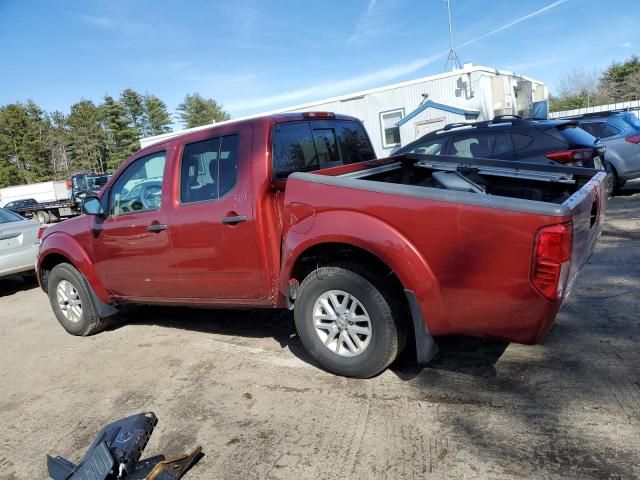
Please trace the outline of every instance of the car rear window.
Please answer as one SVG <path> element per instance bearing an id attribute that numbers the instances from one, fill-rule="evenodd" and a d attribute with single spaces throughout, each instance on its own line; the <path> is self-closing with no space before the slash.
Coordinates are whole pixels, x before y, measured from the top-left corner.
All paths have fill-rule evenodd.
<path id="1" fill-rule="evenodd" d="M 17 214 L 3 208 L 0 208 L 0 224 L 8 223 L 11 222 L 24 220 L 24 218 Z"/>
<path id="2" fill-rule="evenodd" d="M 360 162 L 373 159 L 375 156 L 369 140 L 361 125 L 355 122 L 341 121 L 330 122 L 322 121 L 312 122 L 294 122 L 275 125 L 272 136 L 273 167 L 275 179 L 283 179 L 294 172 L 311 171 L 338 165 Z"/>
<path id="3" fill-rule="evenodd" d="M 606 138 L 614 136 L 619 133 L 617 128 L 604 122 L 586 122 L 581 124 L 581 128 L 582 128 L 589 133 L 595 137 L 600 138 Z"/>
<path id="4" fill-rule="evenodd" d="M 571 146 L 593 146 L 596 142 L 596 138 L 586 131 L 572 124 L 568 124 L 566 125 L 561 125 L 547 130 L 548 133 L 570 145 Z"/>

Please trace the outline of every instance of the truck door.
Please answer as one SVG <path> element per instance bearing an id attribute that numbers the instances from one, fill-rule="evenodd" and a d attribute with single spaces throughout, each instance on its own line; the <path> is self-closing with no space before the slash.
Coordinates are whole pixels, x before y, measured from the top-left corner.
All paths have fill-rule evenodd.
<path id="1" fill-rule="evenodd" d="M 263 298 L 267 295 L 262 282 L 261 261 L 256 244 L 255 212 L 252 200 L 251 159 L 252 128 L 243 125 L 239 130 L 184 145 L 179 166 L 179 197 L 174 201 L 170 219 L 171 235 L 177 267 L 181 273 L 187 297 L 209 303 L 231 304 Z"/>
<path id="2" fill-rule="evenodd" d="M 107 217 L 96 217 L 92 234 L 92 240 L 96 269 L 107 289 L 119 296 L 137 299 L 179 298 L 183 296 L 181 278 L 175 267 L 167 229 L 166 204 L 170 202 L 170 195 L 163 193 L 171 186 L 165 180 L 169 169 L 166 149 L 136 159 L 121 173 L 104 195 L 108 195 Z"/>

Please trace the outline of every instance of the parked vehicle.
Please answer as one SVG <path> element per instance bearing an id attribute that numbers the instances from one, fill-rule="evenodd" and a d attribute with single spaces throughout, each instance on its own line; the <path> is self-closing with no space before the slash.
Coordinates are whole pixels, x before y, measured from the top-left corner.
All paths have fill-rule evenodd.
<path id="1" fill-rule="evenodd" d="M 8 203 L 2 208 L 16 212 L 19 209 L 29 208 L 31 207 L 35 207 L 39 204 L 35 199 L 31 198 L 32 199 L 28 199 L 16 200 Z"/>
<path id="2" fill-rule="evenodd" d="M 39 203 L 65 200 L 69 200 L 68 186 L 66 181 L 52 181 L 28 184 L 0 188 L 0 206 L 5 207 L 9 203 L 19 200 L 28 199 L 32 199 Z"/>
<path id="3" fill-rule="evenodd" d="M 612 173 L 614 181 L 614 188 L 619 189 L 629 180 L 640 177 L 640 119 L 630 112 L 621 111 L 613 112 L 599 112 L 571 118 L 583 129 L 599 139 L 606 147 L 606 159 L 605 163 L 608 171 Z"/>
<path id="4" fill-rule="evenodd" d="M 401 155 L 407 153 L 419 153 L 435 155 L 447 155 L 468 158 L 487 158 L 553 165 L 569 165 L 603 169 L 604 145 L 593 136 L 580 128 L 576 122 L 564 120 L 525 120 L 518 116 L 504 116 L 495 117 L 492 121 L 447 124 L 444 128 L 427 134 L 399 149 L 394 155 Z"/>
<path id="5" fill-rule="evenodd" d="M 428 155 L 408 155 L 377 160 L 362 124 L 354 118 L 322 112 L 281 114 L 227 123 L 175 137 L 137 152 L 121 166 L 98 196 L 84 199 L 84 215 L 50 227 L 44 233 L 38 261 L 38 278 L 61 325 L 72 335 L 90 335 L 100 330 L 123 303 L 293 309 L 298 334 L 310 354 L 329 371 L 348 376 L 371 377 L 386 368 L 402 350 L 408 337 L 415 340 L 419 363 L 428 362 L 436 351 L 433 336 L 452 334 L 479 335 L 526 343 L 537 342 L 545 334 L 600 234 L 608 196 L 603 188 L 606 173 L 591 169 L 519 163 L 517 170 L 512 161 L 480 160 Z"/>
<path id="6" fill-rule="evenodd" d="M 7 209 L 0 208 L 0 277 L 2 277 L 14 274 L 34 271 L 36 259 L 39 243 L 38 234 L 40 226 L 37 222 L 25 218 Z"/>
<path id="7" fill-rule="evenodd" d="M 53 200 L 39 201 L 30 198 L 28 202 L 17 205 L 14 200 L 6 205 L 11 205 L 11 210 L 24 216 L 36 218 L 42 224 L 53 223 L 62 218 L 72 217 L 81 214 L 81 202 L 88 195 L 96 195 L 111 176 L 106 174 L 98 175 L 91 173 L 80 173 L 72 176 L 70 180 L 64 181 L 47 182 L 40 184 L 32 184 L 10 187 L 0 190 L 0 195 L 4 198 L 5 190 L 14 195 L 16 191 L 22 192 L 27 191 L 37 191 L 41 196 L 52 195 Z M 51 187 L 49 191 L 42 186 Z"/>

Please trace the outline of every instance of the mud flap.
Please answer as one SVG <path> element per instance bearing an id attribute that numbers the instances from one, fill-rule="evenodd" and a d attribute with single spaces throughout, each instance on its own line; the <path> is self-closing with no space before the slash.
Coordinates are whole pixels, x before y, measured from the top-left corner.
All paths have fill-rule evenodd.
<path id="1" fill-rule="evenodd" d="M 438 353 L 438 348 L 433 337 L 430 334 L 422 316 L 415 293 L 411 290 L 405 289 L 405 294 L 408 301 L 413 324 L 415 340 L 416 354 L 417 363 L 422 366 L 426 366 Z"/>

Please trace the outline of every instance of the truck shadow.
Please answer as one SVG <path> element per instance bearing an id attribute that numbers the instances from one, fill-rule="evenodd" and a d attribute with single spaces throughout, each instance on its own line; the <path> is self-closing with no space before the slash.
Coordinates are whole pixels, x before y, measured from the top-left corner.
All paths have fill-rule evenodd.
<path id="1" fill-rule="evenodd" d="M 223 309 L 206 309 L 179 307 L 151 306 L 128 306 L 108 329 L 117 329 L 129 324 L 150 325 L 181 329 L 222 336 L 253 338 L 273 338 L 282 349 L 287 349 L 300 360 L 324 370 L 307 352 L 296 333 L 293 316 L 291 311 Z M 452 336 L 438 338 L 439 353 L 429 364 L 427 368 L 461 373 L 478 377 L 495 377 L 495 364 L 508 346 L 506 343 L 462 336 Z M 412 340 L 408 339 L 407 348 L 390 369 L 401 379 L 408 380 L 415 378 L 425 369 L 417 364 Z"/>
<path id="2" fill-rule="evenodd" d="M 13 275 L 0 279 L 0 297 L 8 296 L 23 291 L 31 290 L 38 287 L 37 281 L 35 277 L 29 277 L 25 278 L 19 275 Z"/>

